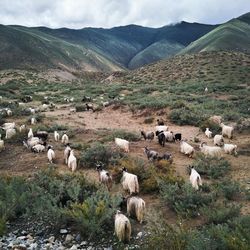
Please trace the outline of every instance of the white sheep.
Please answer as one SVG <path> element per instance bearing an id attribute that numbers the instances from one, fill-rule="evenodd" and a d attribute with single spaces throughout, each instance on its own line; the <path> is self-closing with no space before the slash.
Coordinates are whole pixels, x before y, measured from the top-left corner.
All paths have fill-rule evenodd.
<path id="1" fill-rule="evenodd" d="M 11 123 L 6 123 L 2 124 L 1 128 L 5 130 L 10 129 L 14 129 L 15 127 L 15 122 Z"/>
<path id="2" fill-rule="evenodd" d="M 237 150 L 236 152 L 237 146 L 238 145 L 232 144 L 224 144 L 224 147 L 223 148 L 225 153 L 230 154 L 234 154 L 236 157 L 237 153 Z"/>
<path id="3" fill-rule="evenodd" d="M 222 128 L 222 135 L 225 136 L 227 136 L 230 140 L 233 136 L 233 134 L 234 128 L 230 126 L 225 125 L 222 123 L 220 123 L 220 127 Z"/>
<path id="4" fill-rule="evenodd" d="M 32 137 L 27 140 L 28 141 L 23 141 L 23 145 L 27 148 L 28 148 L 28 149 L 33 147 L 34 146 L 39 144 L 43 144 L 43 142 L 40 138 L 36 137 Z"/>
<path id="5" fill-rule="evenodd" d="M 48 148 L 47 157 L 50 163 L 53 163 L 53 161 L 55 158 L 55 153 L 51 146 L 48 146 Z"/>
<path id="6" fill-rule="evenodd" d="M 69 145 L 70 144 L 67 144 L 64 151 L 64 156 L 65 164 L 67 165 L 68 164 L 68 160 L 70 153 L 71 149 Z"/>
<path id="7" fill-rule="evenodd" d="M 109 191 L 111 190 L 112 186 L 112 176 L 108 173 L 109 172 L 103 169 L 101 164 L 97 164 L 97 168 L 96 168 L 99 173 L 99 181 L 107 187 Z"/>
<path id="8" fill-rule="evenodd" d="M 26 125 L 24 124 L 19 127 L 19 132 L 21 132 L 25 131 L 26 127 Z"/>
<path id="9" fill-rule="evenodd" d="M 170 142 L 174 142 L 175 140 L 174 133 L 171 131 L 165 131 L 162 133 L 164 133 L 166 140 L 166 141 Z"/>
<path id="10" fill-rule="evenodd" d="M 36 153 L 45 152 L 46 147 L 44 145 L 38 144 L 34 146 L 31 148 L 31 151 Z"/>
<path id="11" fill-rule="evenodd" d="M 28 108 L 28 110 L 29 110 L 31 114 L 35 114 L 36 110 L 33 108 Z"/>
<path id="12" fill-rule="evenodd" d="M 155 126 L 155 131 L 157 132 L 158 131 L 159 132 L 164 131 L 168 131 L 168 126 L 164 125 L 157 125 L 159 126 Z"/>
<path id="13" fill-rule="evenodd" d="M 30 128 L 28 134 L 28 138 L 32 138 L 34 136 L 33 133 L 32 128 Z"/>
<path id="14" fill-rule="evenodd" d="M 205 91 L 206 94 L 208 92 L 208 88 L 206 87 L 204 91 Z"/>
<path id="15" fill-rule="evenodd" d="M 128 173 L 126 168 L 123 168 L 123 170 L 122 185 L 124 190 L 128 190 L 130 194 L 130 195 L 134 193 L 139 193 L 139 185 L 137 176 L 133 174 L 129 173 Z"/>
<path id="16" fill-rule="evenodd" d="M 209 128 L 206 128 L 205 134 L 208 138 L 212 138 L 212 131 L 209 130 Z"/>
<path id="17" fill-rule="evenodd" d="M 196 189 L 197 191 L 199 188 L 199 186 L 202 186 L 202 181 L 200 176 L 198 172 L 192 167 L 191 169 L 190 180 L 192 187 Z"/>
<path id="18" fill-rule="evenodd" d="M 68 160 L 68 166 L 72 171 L 73 172 L 76 170 L 77 166 L 77 161 L 75 156 L 74 155 L 74 151 L 72 150 L 71 149 L 70 154 Z"/>
<path id="19" fill-rule="evenodd" d="M 188 157 L 192 157 L 194 153 L 194 148 L 186 142 L 182 140 L 180 143 L 180 152 L 184 154 L 190 156 Z"/>
<path id="20" fill-rule="evenodd" d="M 68 138 L 67 134 L 64 133 L 61 139 L 61 142 L 65 145 L 69 143 L 69 136 Z"/>
<path id="21" fill-rule="evenodd" d="M 140 223 L 142 223 L 145 212 L 145 201 L 141 198 L 133 196 L 134 197 L 129 197 L 127 200 L 127 210 L 128 216 L 131 216 L 131 214 L 134 214 L 139 222 Z"/>
<path id="22" fill-rule="evenodd" d="M 119 138 L 115 138 L 115 143 L 116 145 L 127 153 L 129 153 L 129 141 L 128 141 L 124 139 Z"/>
<path id="23" fill-rule="evenodd" d="M 13 137 L 16 133 L 16 130 L 13 128 L 9 129 L 8 130 L 7 128 L 6 133 L 5 139 L 9 139 Z"/>
<path id="24" fill-rule="evenodd" d="M 131 233 L 131 225 L 129 219 L 118 210 L 115 216 L 115 233 L 119 240 L 120 241 L 124 242 L 128 242 L 130 241 Z"/>
<path id="25" fill-rule="evenodd" d="M 70 112 L 73 113 L 77 112 L 76 111 L 76 108 L 70 108 Z"/>
<path id="26" fill-rule="evenodd" d="M 4 140 L 1 139 L 1 135 L 2 136 L 0 133 L 0 153 L 4 148 Z"/>
<path id="27" fill-rule="evenodd" d="M 207 146 L 205 142 L 204 142 L 200 144 L 200 148 L 201 152 L 207 156 L 217 157 L 221 157 L 222 153 L 222 149 L 220 147 L 216 146 Z"/>
<path id="28" fill-rule="evenodd" d="M 34 117 L 32 117 L 31 120 L 31 125 L 35 125 L 37 122 L 36 118 Z"/>
<path id="29" fill-rule="evenodd" d="M 224 144 L 224 140 L 222 135 L 215 135 L 213 141 L 214 139 L 214 145 L 219 146 L 223 146 Z"/>
<path id="30" fill-rule="evenodd" d="M 54 131 L 54 137 L 55 141 L 59 141 L 60 137 L 59 133 L 56 131 Z"/>

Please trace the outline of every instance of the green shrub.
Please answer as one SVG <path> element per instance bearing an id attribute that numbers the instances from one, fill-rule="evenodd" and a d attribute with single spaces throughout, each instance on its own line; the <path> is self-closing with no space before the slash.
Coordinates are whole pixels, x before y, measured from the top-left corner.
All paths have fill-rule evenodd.
<path id="1" fill-rule="evenodd" d="M 108 166 L 110 164 L 112 165 L 116 163 L 123 155 L 123 154 L 117 151 L 112 150 L 111 147 L 104 145 L 98 142 L 93 144 L 87 150 L 81 153 L 79 160 L 79 164 L 80 166 L 89 167 L 96 167 L 96 165 L 95 165 L 98 161 L 104 163 L 104 165 Z"/>
<path id="2" fill-rule="evenodd" d="M 79 112 L 86 111 L 86 106 L 85 105 L 81 105 L 79 104 L 75 106 L 76 112 Z"/>
<path id="3" fill-rule="evenodd" d="M 101 234 L 99 233 L 105 234 L 107 229 L 111 230 L 113 224 L 113 220 L 112 216 L 114 215 L 116 208 L 121 201 L 121 199 L 115 196 L 113 198 L 110 193 L 102 190 L 98 190 L 97 192 L 93 194 L 89 197 L 82 203 L 75 203 L 71 205 L 70 209 L 66 212 L 66 216 L 75 223 L 76 228 L 80 231 L 82 235 L 87 236 L 91 238 L 96 234 Z"/>
<path id="4" fill-rule="evenodd" d="M 154 117 L 148 117 L 144 119 L 144 123 L 147 124 L 152 124 L 154 121 Z"/>
<path id="5" fill-rule="evenodd" d="M 230 169 L 230 165 L 228 161 L 224 159 L 216 158 L 218 157 L 205 156 L 202 154 L 198 154 L 193 164 L 194 168 L 202 175 L 204 175 L 208 178 L 214 179 L 223 178 L 228 173 Z"/>
<path id="6" fill-rule="evenodd" d="M 37 132 L 38 131 L 48 131 L 46 132 L 51 133 L 55 131 L 63 131 L 68 130 L 68 127 L 64 125 L 59 124 L 55 124 L 48 126 L 50 125 L 44 125 L 38 124 L 40 125 L 36 125 L 33 129 L 33 131 Z"/>
<path id="7" fill-rule="evenodd" d="M 225 179 L 217 184 L 217 187 L 220 193 L 221 192 L 223 194 L 226 199 L 231 200 L 238 199 L 241 193 L 241 188 L 239 183 L 235 181 L 233 181 L 229 179 Z"/>
<path id="8" fill-rule="evenodd" d="M 206 128 L 207 128 L 211 129 L 209 130 L 212 131 L 213 136 L 220 133 L 221 132 L 221 128 L 218 124 L 213 122 L 214 121 L 211 121 L 208 119 L 204 121 L 199 125 L 201 126 L 199 126 L 202 131 L 205 132 Z"/>
<path id="9" fill-rule="evenodd" d="M 0 218 L 0 236 L 1 236 L 5 233 L 6 229 L 6 221 L 2 218 Z"/>
<path id="10" fill-rule="evenodd" d="M 102 142 L 104 142 L 115 141 L 113 140 L 117 137 L 118 138 L 124 139 L 130 141 L 139 141 L 140 139 L 141 138 L 139 133 L 137 133 L 139 134 L 130 132 L 120 129 L 122 130 L 113 130 L 112 133 L 107 135 L 102 138 Z"/>
<path id="11" fill-rule="evenodd" d="M 209 205 L 213 200 L 213 194 L 209 193 L 202 193 L 204 192 L 194 190 L 194 188 L 189 184 L 178 185 L 177 183 L 175 184 L 170 184 L 163 182 L 160 185 L 160 191 L 162 198 L 166 201 L 170 208 L 174 210 L 174 211 L 182 216 L 187 217 L 194 217 L 198 216 L 199 212 L 200 209 L 205 206 Z"/>

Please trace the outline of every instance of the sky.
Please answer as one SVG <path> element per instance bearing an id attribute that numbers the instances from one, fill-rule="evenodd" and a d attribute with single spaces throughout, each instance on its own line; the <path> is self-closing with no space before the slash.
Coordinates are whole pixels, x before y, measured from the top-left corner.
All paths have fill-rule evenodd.
<path id="1" fill-rule="evenodd" d="M 77 29 L 88 27 L 99 27 L 108 28 L 116 26 L 121 26 L 130 24 L 134 24 L 151 27 L 159 27 L 180 22 L 180 21 L 195 22 L 210 24 L 215 24 L 222 23 L 250 11 L 250 0 L 0 0 L 0 24 L 15 24 L 27 26 L 46 26 L 52 28 L 56 28 L 65 27 Z"/>

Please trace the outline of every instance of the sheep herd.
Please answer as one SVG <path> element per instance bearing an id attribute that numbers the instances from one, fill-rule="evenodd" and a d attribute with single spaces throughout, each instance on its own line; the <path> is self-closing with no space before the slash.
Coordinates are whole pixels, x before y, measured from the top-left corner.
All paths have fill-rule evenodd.
<path id="1" fill-rule="evenodd" d="M 131 173 L 130 174 L 126 168 L 123 168 L 121 184 L 124 191 L 128 192 L 129 196 L 123 201 L 126 203 L 128 216 L 133 215 L 135 216 L 139 223 L 142 223 L 145 212 L 145 201 L 141 198 L 137 196 L 139 193 L 139 186 L 138 177 Z M 187 141 L 182 139 L 182 134 L 169 131 L 169 127 L 165 125 L 164 121 L 162 119 L 158 119 L 154 131 L 140 131 L 141 136 L 147 141 L 152 142 L 156 136 L 159 144 L 164 147 L 167 142 L 175 143 L 179 142 L 180 148 L 180 152 L 190 157 L 194 156 L 195 150 Z M 207 127 L 205 131 L 205 136 L 212 141 L 214 145 L 210 146 L 203 142 L 200 145 L 200 152 L 207 156 L 212 156 L 221 157 L 223 151 L 228 154 L 237 154 L 236 150 L 237 145 L 231 144 L 227 144 L 223 141 L 225 137 L 232 139 L 234 128 L 220 122 L 221 131 L 221 135 L 217 134 L 212 138 L 212 131 Z M 32 128 L 30 128 L 27 134 L 27 140 L 23 140 L 23 145 L 28 149 L 35 153 L 39 153 L 47 151 L 47 156 L 49 163 L 55 163 L 56 155 L 52 145 L 47 145 L 48 132 L 42 131 L 33 132 Z M 74 150 L 70 147 L 68 134 L 64 133 L 60 138 L 60 134 L 56 131 L 54 131 L 54 139 L 55 143 L 61 142 L 65 147 L 63 157 L 64 162 L 72 172 L 77 171 L 77 160 L 74 154 Z M 119 240 L 125 242 L 130 240 L 131 234 L 131 224 L 128 218 L 118 210 L 115 216 L 115 232 Z M 168 152 L 162 154 L 146 146 L 144 149 L 144 153 L 149 161 L 168 160 L 171 164 L 173 160 L 173 155 Z M 99 181 L 110 191 L 112 187 L 112 176 L 105 170 L 103 164 L 100 162 L 96 162 L 96 169 L 99 174 Z M 192 187 L 197 191 L 202 184 L 202 180 L 198 172 L 193 168 L 191 168 L 190 181 Z M 16 133 L 16 126 L 15 121 L 11 123 L 5 123 L 0 127 L 6 131 L 5 139 L 11 139 Z M 130 153 L 130 142 L 122 138 L 115 138 L 114 141 L 115 145 L 126 153 Z M 4 140 L 2 139 L 0 133 L 0 151 L 4 149 Z M 20 132 L 26 131 L 26 125 L 22 125 L 18 128 Z M 31 118 L 31 125 L 33 125 L 37 122 L 35 118 Z"/>

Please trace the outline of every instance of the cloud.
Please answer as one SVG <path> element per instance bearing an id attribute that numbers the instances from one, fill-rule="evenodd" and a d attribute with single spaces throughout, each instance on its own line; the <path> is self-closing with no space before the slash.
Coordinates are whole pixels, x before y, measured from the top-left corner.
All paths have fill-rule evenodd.
<path id="1" fill-rule="evenodd" d="M 110 27 L 131 24 L 135 24 L 153 27 L 157 27 L 173 23 L 179 22 L 183 20 L 191 22 L 209 23 L 212 24 L 225 22 L 233 18 L 250 11 L 250 1 L 244 0 L 161 0 L 73 0 L 42 0 L 38 1 L 30 0 L 0 0 L 0 24 L 16 24 L 28 26 L 45 26 L 53 28 L 66 27 L 72 28 L 95 27 Z"/>

